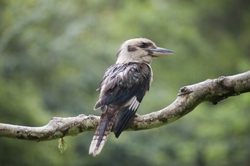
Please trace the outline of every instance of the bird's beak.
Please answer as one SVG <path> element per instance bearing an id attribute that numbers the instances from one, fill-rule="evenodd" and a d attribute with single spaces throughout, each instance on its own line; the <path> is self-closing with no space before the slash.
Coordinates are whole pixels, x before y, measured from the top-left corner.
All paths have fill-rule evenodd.
<path id="1" fill-rule="evenodd" d="M 158 57 L 170 55 L 174 53 L 172 50 L 164 49 L 166 48 L 156 47 L 158 48 L 150 49 L 150 53 L 152 57 Z"/>

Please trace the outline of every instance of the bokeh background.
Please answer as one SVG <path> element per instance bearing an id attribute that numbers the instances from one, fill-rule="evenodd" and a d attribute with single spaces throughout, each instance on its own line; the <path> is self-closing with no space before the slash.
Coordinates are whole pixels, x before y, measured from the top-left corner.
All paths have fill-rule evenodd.
<path id="1" fill-rule="evenodd" d="M 161 109 L 174 101 L 180 87 L 220 76 L 231 75 L 247 71 L 250 65 L 250 0 L 205 0 L 201 1 L 193 0 L 151 0 L 125 1 L 107 0 L 103 1 L 93 0 L 86 1 L 74 0 L 24 0 L 20 1 L 12 0 L 0 0 L 0 122 L 5 123 L 32 126 L 46 125 L 53 116 L 65 117 L 83 114 L 92 114 L 99 115 L 99 111 L 93 111 L 93 106 L 98 98 L 99 93 L 95 91 L 107 67 L 115 63 L 117 50 L 125 40 L 137 37 L 145 37 L 154 41 L 158 46 L 167 48 L 175 51 L 173 55 L 159 59 L 154 59 L 152 66 L 154 73 L 154 81 L 150 90 L 144 99 L 138 111 L 140 115 Z M 5 166 L 42 166 L 58 165 L 62 166 L 77 165 L 129 165 L 160 166 L 165 165 L 178 166 L 182 165 L 191 166 L 195 165 L 208 166 L 250 165 L 250 113 L 249 94 L 244 94 L 225 100 L 214 106 L 210 103 L 202 103 L 191 113 L 169 125 L 146 131 L 124 132 L 118 140 L 111 134 L 108 141 L 101 154 L 94 158 L 87 153 L 94 132 L 86 132 L 73 137 L 66 137 L 67 149 L 62 155 L 57 148 L 58 140 L 45 142 L 34 142 L 5 138 L 0 138 L 0 165 Z"/>

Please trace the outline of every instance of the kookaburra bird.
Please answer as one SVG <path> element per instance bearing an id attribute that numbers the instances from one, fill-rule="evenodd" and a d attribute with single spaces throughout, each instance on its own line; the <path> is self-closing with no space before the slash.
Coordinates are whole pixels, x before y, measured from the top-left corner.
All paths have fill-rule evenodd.
<path id="1" fill-rule="evenodd" d="M 138 108 L 147 90 L 149 90 L 152 79 L 153 73 L 150 65 L 152 58 L 157 57 L 166 56 L 174 53 L 173 51 L 166 49 L 158 47 L 151 40 L 144 38 L 134 38 L 126 41 L 122 44 L 118 53 L 117 54 L 117 59 L 116 64 L 112 65 L 107 69 L 103 78 L 100 84 L 100 94 L 99 99 L 96 103 L 94 107 L 95 110 L 101 107 L 101 113 L 99 126 L 97 128 L 93 137 L 89 150 L 89 154 L 93 154 L 95 156 L 100 153 L 103 147 L 112 128 L 113 128 L 115 136 L 118 138 L 121 133 L 126 127 L 130 121 L 135 115 Z"/>

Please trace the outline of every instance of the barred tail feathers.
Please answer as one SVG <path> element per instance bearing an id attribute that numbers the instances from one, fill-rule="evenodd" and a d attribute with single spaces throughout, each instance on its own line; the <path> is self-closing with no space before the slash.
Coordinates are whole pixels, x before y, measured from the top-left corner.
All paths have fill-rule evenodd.
<path id="1" fill-rule="evenodd" d="M 95 156 L 99 154 L 104 146 L 110 132 L 112 128 L 115 118 L 115 116 L 114 116 L 110 118 L 109 117 L 107 114 L 102 114 L 101 117 L 99 125 L 96 130 L 91 143 L 90 146 L 89 150 L 89 154 L 93 154 L 93 156 Z"/>

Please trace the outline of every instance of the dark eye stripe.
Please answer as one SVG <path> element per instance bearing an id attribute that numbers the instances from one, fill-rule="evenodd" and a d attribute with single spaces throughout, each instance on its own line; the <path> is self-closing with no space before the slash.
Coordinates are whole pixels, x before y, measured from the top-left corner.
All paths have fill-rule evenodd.
<path id="1" fill-rule="evenodd" d="M 150 45 L 147 43 L 143 43 L 145 42 L 141 43 L 139 47 L 142 48 L 146 48 Z"/>
<path id="2" fill-rule="evenodd" d="M 127 48 L 128 52 L 136 51 L 137 50 L 135 46 L 128 46 L 128 50 Z"/>

